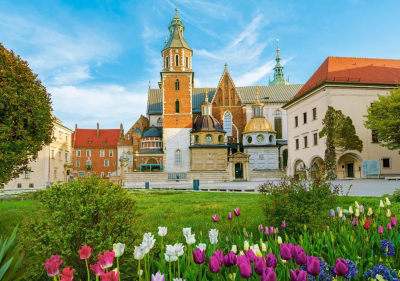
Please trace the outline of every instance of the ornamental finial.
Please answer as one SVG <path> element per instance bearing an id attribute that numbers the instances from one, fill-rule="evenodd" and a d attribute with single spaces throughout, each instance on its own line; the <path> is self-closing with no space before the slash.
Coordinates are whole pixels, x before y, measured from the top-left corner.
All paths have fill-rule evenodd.
<path id="1" fill-rule="evenodd" d="M 226 62 L 225 64 L 225 69 L 227 69 L 227 65 L 228 66 Z"/>
<path id="2" fill-rule="evenodd" d="M 208 102 L 208 89 L 206 86 L 205 91 L 205 102 Z"/>

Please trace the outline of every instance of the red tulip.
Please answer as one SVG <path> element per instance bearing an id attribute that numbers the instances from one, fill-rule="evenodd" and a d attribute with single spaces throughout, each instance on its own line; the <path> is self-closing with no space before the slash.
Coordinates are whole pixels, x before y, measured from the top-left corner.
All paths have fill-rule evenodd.
<path id="1" fill-rule="evenodd" d="M 91 247 L 86 246 L 88 245 L 83 245 L 85 246 L 81 246 L 83 247 L 78 251 L 81 259 L 87 259 L 89 258 L 91 254 L 91 249 L 92 251 Z"/>
<path id="2" fill-rule="evenodd" d="M 63 260 L 61 260 L 59 255 L 52 255 L 51 258 L 46 261 L 45 266 L 44 266 L 46 270 L 49 277 L 53 277 L 59 274 L 59 268 L 60 266 L 63 262 Z"/>
<path id="3" fill-rule="evenodd" d="M 99 262 L 96 264 L 90 265 L 90 268 L 95 276 L 98 276 L 105 272 L 105 268 L 104 270 L 100 265 L 100 262 Z"/>
<path id="4" fill-rule="evenodd" d="M 293 281 L 306 281 L 307 279 L 307 272 L 305 271 L 301 271 L 298 269 L 297 269 L 294 271 L 290 270 L 290 280 Z"/>
<path id="5" fill-rule="evenodd" d="M 364 229 L 368 230 L 370 228 L 371 220 L 366 219 L 368 220 L 365 221 L 365 224 L 363 226 Z"/>
<path id="6" fill-rule="evenodd" d="M 98 257 L 99 262 L 101 267 L 104 269 L 111 267 L 113 263 L 113 260 L 115 256 L 115 252 L 114 251 L 108 252 L 110 251 L 106 251 L 104 254 L 104 255 L 99 254 Z"/>
<path id="7" fill-rule="evenodd" d="M 100 275 L 101 281 L 118 281 L 118 278 L 120 273 L 115 271 L 111 271 L 108 273 L 103 273 Z"/>
<path id="8" fill-rule="evenodd" d="M 62 274 L 61 273 L 59 274 L 61 278 L 61 281 L 72 281 L 73 279 L 73 273 L 75 270 L 76 269 L 71 269 L 68 267 L 63 269 Z"/>

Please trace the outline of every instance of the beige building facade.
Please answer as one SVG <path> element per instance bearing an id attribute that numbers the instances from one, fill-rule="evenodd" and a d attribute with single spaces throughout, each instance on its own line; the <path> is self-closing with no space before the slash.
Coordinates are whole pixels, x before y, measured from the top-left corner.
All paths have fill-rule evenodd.
<path id="1" fill-rule="evenodd" d="M 331 57 L 326 60 L 295 97 L 292 101 L 283 107 L 287 110 L 288 120 L 288 145 L 289 149 L 288 174 L 293 175 L 305 174 L 307 170 L 316 171 L 322 166 L 326 147 L 324 138 L 319 138 L 319 133 L 323 129 L 322 121 L 327 111 L 329 106 L 341 111 L 345 115 L 351 118 L 356 129 L 356 133 L 363 143 L 363 152 L 353 151 L 337 152 L 337 178 L 367 178 L 363 165 L 368 160 L 379 160 L 380 166 L 380 173 L 376 175 L 368 175 L 368 177 L 382 177 L 400 174 L 400 150 L 391 151 L 381 146 L 376 134 L 364 126 L 365 117 L 368 107 L 372 105 L 374 101 L 378 100 L 378 95 L 385 95 L 396 86 L 395 80 L 400 81 L 400 61 L 391 60 L 346 58 Z"/>
<path id="2" fill-rule="evenodd" d="M 62 121 L 58 119 L 55 120 L 53 130 L 53 140 L 51 144 L 43 147 L 43 148 L 38 154 L 37 159 L 29 164 L 31 171 L 20 175 L 20 177 L 11 181 L 4 186 L 7 188 L 13 188 L 44 187 L 50 183 L 62 182 L 66 182 L 72 179 L 72 173 L 73 167 L 71 163 L 72 152 L 71 141 L 72 130 L 62 125 Z"/>

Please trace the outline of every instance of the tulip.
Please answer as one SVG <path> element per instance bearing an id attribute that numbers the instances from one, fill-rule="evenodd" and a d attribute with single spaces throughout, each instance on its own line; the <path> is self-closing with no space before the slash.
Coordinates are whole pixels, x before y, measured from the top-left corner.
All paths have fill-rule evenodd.
<path id="1" fill-rule="evenodd" d="M 99 276 L 103 273 L 105 272 L 105 268 L 104 270 L 100 265 L 100 262 L 97 263 L 92 265 L 91 263 L 90 267 L 90 271 L 91 269 L 92 271 L 95 276 Z"/>
<path id="2" fill-rule="evenodd" d="M 171 262 L 177 261 L 178 259 L 178 257 L 176 255 L 170 254 L 165 253 L 164 256 L 166 261 Z"/>
<path id="3" fill-rule="evenodd" d="M 335 217 L 335 212 L 332 208 L 330 211 L 330 216 Z"/>
<path id="4" fill-rule="evenodd" d="M 215 213 L 213 216 L 212 214 L 212 218 L 213 222 L 218 222 L 218 217 Z"/>
<path id="5" fill-rule="evenodd" d="M 244 254 L 243 250 L 242 252 L 241 250 L 239 253 L 239 256 L 243 256 Z"/>
<path id="6" fill-rule="evenodd" d="M 267 235 L 269 234 L 269 229 L 266 225 L 265 228 L 264 234 L 268 234 Z"/>
<path id="7" fill-rule="evenodd" d="M 348 264 L 347 264 L 345 259 L 337 259 L 335 265 L 334 269 L 334 273 L 338 276 L 345 276 L 349 271 L 349 269 Z"/>
<path id="8" fill-rule="evenodd" d="M 125 244 L 117 243 L 118 244 L 113 244 L 113 250 L 115 253 L 115 257 L 121 257 L 124 252 Z"/>
<path id="9" fill-rule="evenodd" d="M 371 220 L 366 219 L 368 220 L 365 221 L 365 224 L 363 226 L 364 229 L 368 230 L 370 228 Z"/>
<path id="10" fill-rule="evenodd" d="M 83 247 L 78 251 L 81 259 L 87 259 L 89 258 L 91 254 L 91 249 L 92 251 L 91 247 L 86 246 L 88 245 L 83 245 L 85 246 L 81 246 Z"/>
<path id="11" fill-rule="evenodd" d="M 254 264 L 254 267 L 256 274 L 261 275 L 262 275 L 266 268 L 267 268 L 266 265 L 265 260 L 262 258 L 258 257 L 257 259 L 256 257 L 256 260 Z"/>
<path id="12" fill-rule="evenodd" d="M 296 271 L 290 270 L 290 280 L 293 281 L 306 281 L 307 279 L 307 272 L 305 271 L 301 271 L 298 269 L 294 270 Z"/>
<path id="13" fill-rule="evenodd" d="M 274 234 L 274 228 L 272 227 L 270 227 L 270 234 Z"/>
<path id="14" fill-rule="evenodd" d="M 286 228 L 286 224 L 285 221 L 286 220 L 282 221 L 281 227 L 284 228 Z"/>
<path id="15" fill-rule="evenodd" d="M 390 209 L 387 209 L 386 212 L 386 217 L 390 218 L 391 217 L 391 213 Z"/>
<path id="16" fill-rule="evenodd" d="M 217 249 L 213 254 L 214 257 L 215 255 L 218 259 L 220 265 L 224 264 L 223 263 L 223 259 L 224 257 L 223 252 L 222 252 Z"/>
<path id="17" fill-rule="evenodd" d="M 104 269 L 111 267 L 113 263 L 114 255 L 115 257 L 115 253 L 114 251 L 108 252 L 110 251 L 105 251 L 104 255 L 98 254 L 98 259 L 100 263 L 100 266 Z"/>
<path id="18" fill-rule="evenodd" d="M 175 251 L 175 255 L 178 256 L 178 257 L 183 255 L 184 253 L 184 248 L 182 243 L 177 243 L 174 245 Z"/>
<path id="19" fill-rule="evenodd" d="M 196 246 L 196 247 L 202 251 L 205 251 L 206 249 L 206 244 L 204 244 L 200 243 L 200 244 Z"/>
<path id="20" fill-rule="evenodd" d="M 355 216 L 358 217 L 359 217 L 360 213 L 360 209 L 358 207 L 355 212 Z"/>
<path id="21" fill-rule="evenodd" d="M 263 275 L 261 277 L 261 281 L 276 281 L 276 275 L 273 269 L 274 268 L 267 268 L 263 273 Z"/>
<path id="22" fill-rule="evenodd" d="M 218 242 L 218 230 L 216 229 L 212 229 L 209 231 L 209 235 L 210 243 L 213 244 L 217 244 Z"/>
<path id="23" fill-rule="evenodd" d="M 62 269 L 62 275 L 60 272 L 59 275 L 61 277 L 61 281 L 72 281 L 73 279 L 73 271 L 74 273 L 75 269 L 70 269 L 69 267 Z"/>
<path id="24" fill-rule="evenodd" d="M 353 221 L 352 219 L 353 226 L 358 226 L 358 222 L 357 218 L 353 218 Z"/>
<path id="25" fill-rule="evenodd" d="M 187 236 L 185 236 L 186 240 L 186 244 L 191 245 L 195 243 L 196 242 L 195 238 L 195 234 L 191 234 Z"/>
<path id="26" fill-rule="evenodd" d="M 236 278 L 236 273 L 231 274 L 233 273 L 229 274 L 229 278 L 232 280 L 235 280 Z"/>
<path id="27" fill-rule="evenodd" d="M 235 211 L 234 212 L 235 216 L 238 216 L 236 217 L 240 216 L 240 210 L 241 209 L 237 208 L 233 210 Z"/>
<path id="28" fill-rule="evenodd" d="M 248 233 L 246 231 L 245 235 L 248 239 L 249 236 Z"/>
<path id="29" fill-rule="evenodd" d="M 278 263 L 276 258 L 274 254 L 269 253 L 269 254 L 266 255 L 266 261 L 267 267 L 270 267 L 275 268 L 277 266 L 277 262 Z"/>
<path id="30" fill-rule="evenodd" d="M 306 264 L 307 262 L 307 256 L 305 252 L 302 248 L 294 250 L 296 251 L 295 260 L 297 264 L 301 266 Z"/>
<path id="31" fill-rule="evenodd" d="M 265 252 L 267 251 L 267 248 L 265 243 L 262 243 L 262 251 Z"/>
<path id="32" fill-rule="evenodd" d="M 135 246 L 134 253 L 134 258 L 137 260 L 141 260 L 144 256 L 145 255 L 140 246 L 139 247 Z"/>
<path id="33" fill-rule="evenodd" d="M 161 274 L 160 270 L 155 274 L 157 275 L 153 275 L 152 273 L 151 277 L 151 281 L 165 281 L 165 279 L 164 275 Z"/>
<path id="34" fill-rule="evenodd" d="M 212 256 L 209 261 L 210 271 L 213 273 L 218 273 L 220 270 L 221 269 L 218 257 L 214 256 Z"/>
<path id="35" fill-rule="evenodd" d="M 392 226 L 391 223 L 388 223 L 387 226 L 387 230 L 392 230 Z"/>
<path id="36" fill-rule="evenodd" d="M 158 227 L 159 230 L 158 233 L 159 236 L 166 236 L 167 234 L 167 227 Z"/>
<path id="37" fill-rule="evenodd" d="M 384 206 L 383 202 L 384 201 L 380 200 L 380 206 L 379 207 L 383 208 Z"/>
<path id="38" fill-rule="evenodd" d="M 278 237 L 277 241 L 278 239 L 278 244 L 282 244 L 282 239 L 279 235 Z"/>
<path id="39" fill-rule="evenodd" d="M 263 229 L 263 225 L 261 223 L 259 226 L 259 230 L 262 231 Z"/>
<path id="40" fill-rule="evenodd" d="M 292 259 L 291 249 L 290 248 L 288 244 L 281 244 L 280 247 L 280 255 L 283 261 L 284 260 L 288 260 Z"/>
<path id="41" fill-rule="evenodd" d="M 275 234 L 279 233 L 278 232 L 278 228 L 276 227 L 274 231 Z"/>
<path id="42" fill-rule="evenodd" d="M 203 251 L 199 249 L 195 249 L 197 250 L 193 251 L 193 259 L 196 264 L 203 264 L 205 261 L 205 253 L 204 249 Z"/>
<path id="43" fill-rule="evenodd" d="M 257 258 L 253 251 L 251 250 L 249 250 L 245 252 L 245 255 L 250 262 L 255 262 L 256 258 Z"/>
<path id="44" fill-rule="evenodd" d="M 342 217 L 343 215 L 343 211 L 341 209 L 338 214 L 339 217 Z"/>
<path id="45" fill-rule="evenodd" d="M 319 274 L 320 270 L 320 266 L 319 259 L 316 257 L 311 256 L 307 256 L 307 261 L 306 268 L 308 273 L 314 276 L 316 276 Z"/>
<path id="46" fill-rule="evenodd" d="M 355 205 L 357 209 L 358 208 L 360 207 L 357 201 L 355 201 Z"/>
<path id="47" fill-rule="evenodd" d="M 239 268 L 239 272 L 241 277 L 244 278 L 250 278 L 252 275 L 252 268 L 248 259 L 244 256 L 239 256 L 237 259 L 237 265 Z"/>
<path id="48" fill-rule="evenodd" d="M 392 226 L 396 226 L 397 224 L 397 218 L 395 217 L 391 217 L 391 222 Z"/>
<path id="49" fill-rule="evenodd" d="M 378 229 L 378 233 L 381 234 L 383 233 L 383 226 L 379 226 Z"/>
<path id="50" fill-rule="evenodd" d="M 349 208 L 349 213 L 352 214 L 353 214 L 353 210 L 351 205 Z"/>
<path id="51" fill-rule="evenodd" d="M 360 207 L 360 212 L 363 212 L 364 210 L 364 206 L 362 204 Z"/>
<path id="52" fill-rule="evenodd" d="M 368 216 L 372 216 L 373 214 L 372 208 L 369 208 L 367 214 Z"/>
<path id="53" fill-rule="evenodd" d="M 102 273 L 100 276 L 101 280 L 104 281 L 118 281 L 118 278 L 120 273 L 117 271 L 111 270 L 113 271 L 111 271 L 107 273 Z M 151 280 L 165 280 L 163 279 L 153 279 L 153 275 Z"/>
<path id="54" fill-rule="evenodd" d="M 232 220 L 233 218 L 232 214 L 233 213 L 229 212 L 228 217 L 229 220 Z"/>
<path id="55" fill-rule="evenodd" d="M 385 197 L 385 203 L 387 206 L 392 204 L 390 203 L 392 202 L 390 202 L 388 197 Z"/>
<path id="56" fill-rule="evenodd" d="M 153 235 L 149 232 L 150 233 L 145 233 L 143 236 L 143 241 L 141 245 L 140 246 L 145 254 L 149 253 L 150 250 L 154 247 L 156 239 L 154 239 L 154 235 Z"/>
<path id="57" fill-rule="evenodd" d="M 249 250 L 249 243 L 246 239 L 244 242 L 244 249 L 245 251 Z"/>
<path id="58" fill-rule="evenodd" d="M 342 218 L 343 221 L 347 219 L 346 218 L 344 215 Z"/>
<path id="59" fill-rule="evenodd" d="M 337 209 L 337 212 L 338 214 L 341 208 L 339 207 L 337 207 L 336 211 Z"/>
<path id="60" fill-rule="evenodd" d="M 232 247 L 231 251 L 236 254 L 237 252 L 237 246 L 236 245 L 232 245 Z"/>
<path id="61" fill-rule="evenodd" d="M 229 251 L 229 254 L 224 256 L 223 259 L 223 265 L 226 267 L 230 267 L 234 265 L 236 265 L 236 263 L 237 259 L 235 254 L 231 251 L 230 253 Z"/>
<path id="62" fill-rule="evenodd" d="M 58 275 L 59 273 L 59 268 L 60 266 L 63 262 L 63 260 L 61 260 L 59 255 L 52 255 L 51 258 L 46 261 L 45 266 L 44 266 L 46 270 L 49 277 L 53 277 Z"/>
<path id="63" fill-rule="evenodd" d="M 184 236 L 191 235 L 191 228 L 183 228 L 183 234 Z"/>

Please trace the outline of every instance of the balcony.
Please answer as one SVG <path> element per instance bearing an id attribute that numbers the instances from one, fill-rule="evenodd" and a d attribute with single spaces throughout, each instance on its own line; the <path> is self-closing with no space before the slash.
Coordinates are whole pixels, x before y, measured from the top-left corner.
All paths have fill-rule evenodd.
<path id="1" fill-rule="evenodd" d="M 86 165 L 86 170 L 88 171 L 93 170 L 93 169 L 92 165 Z"/>

